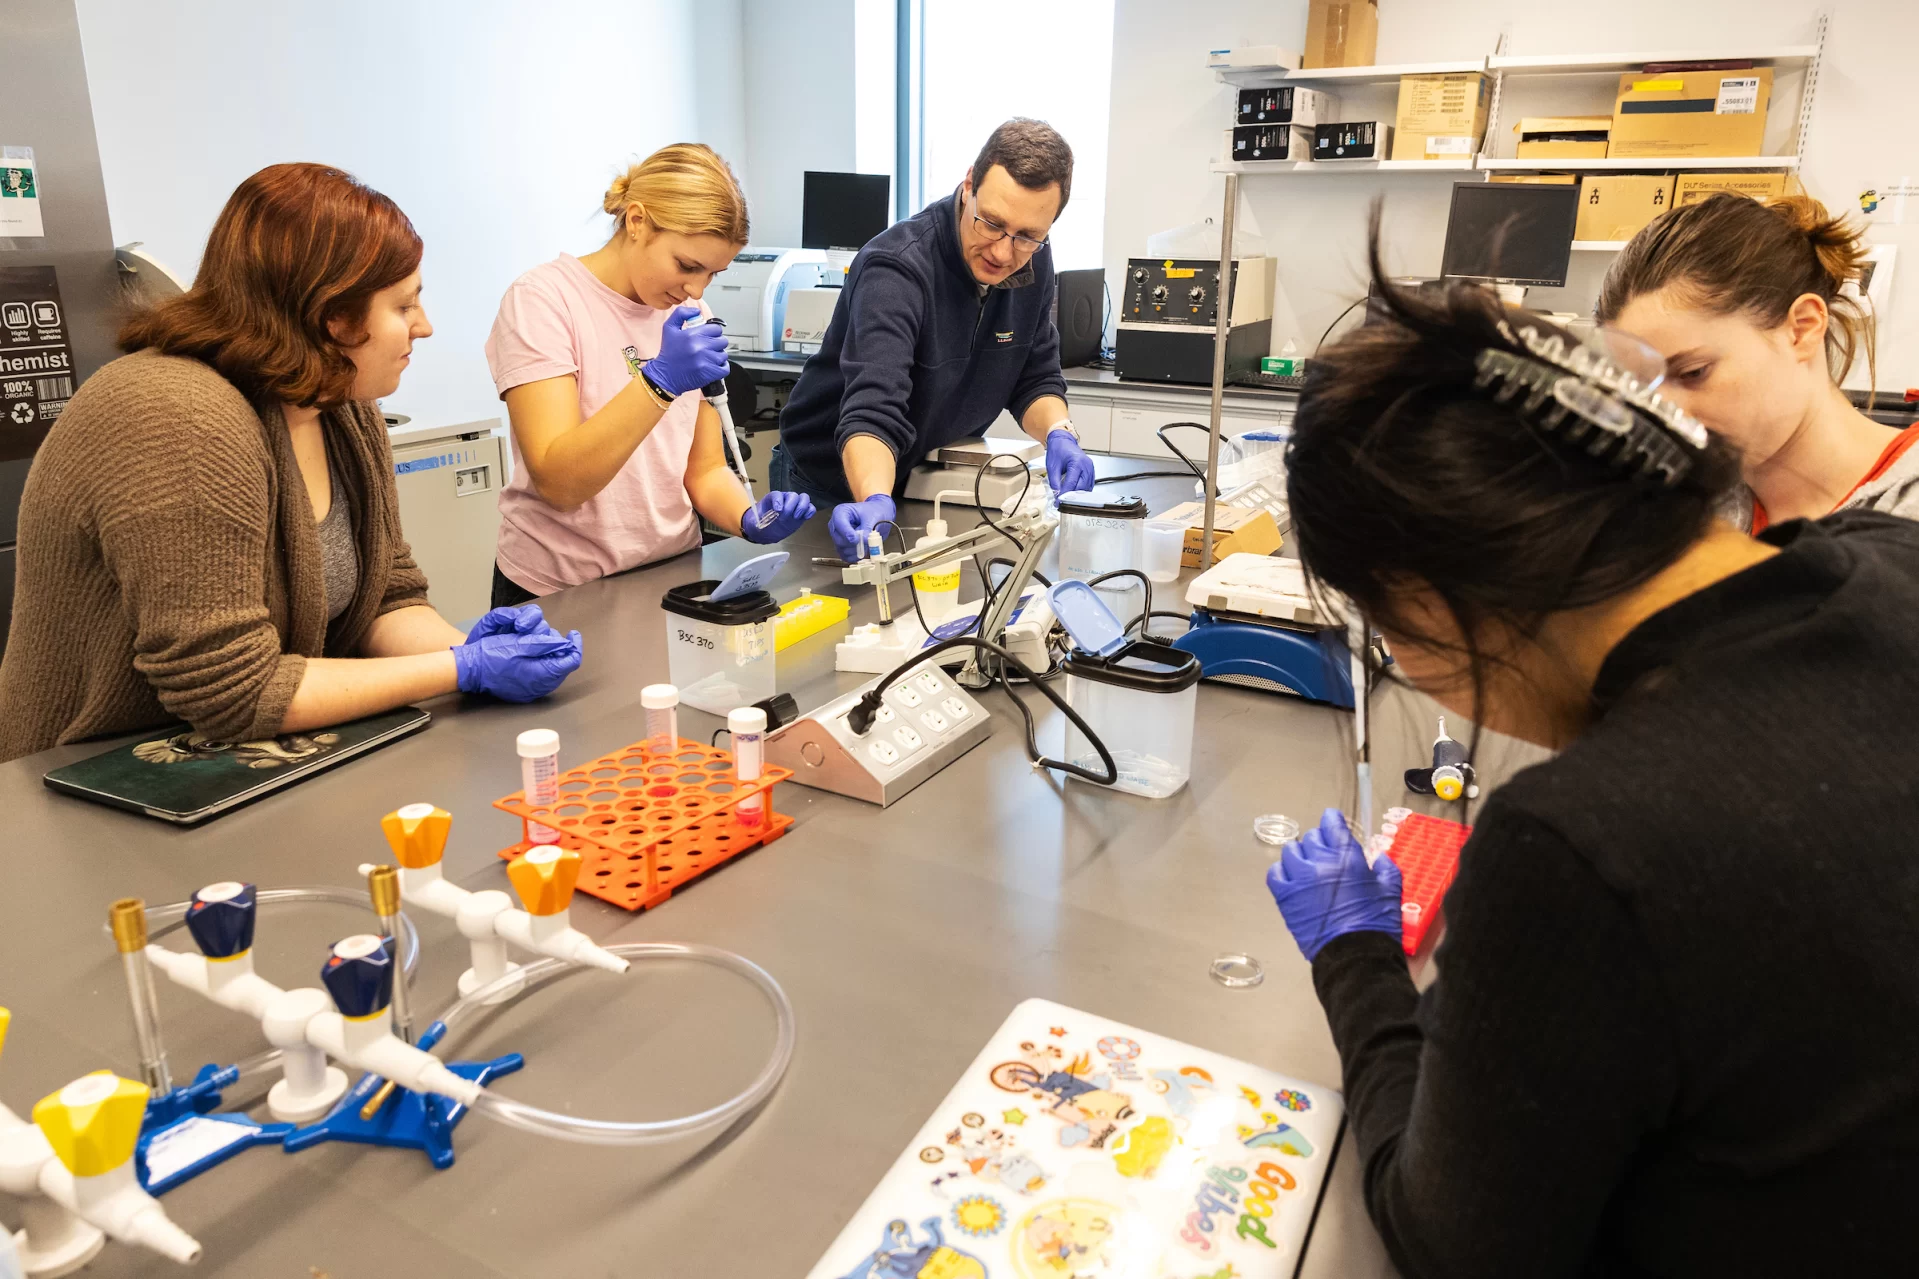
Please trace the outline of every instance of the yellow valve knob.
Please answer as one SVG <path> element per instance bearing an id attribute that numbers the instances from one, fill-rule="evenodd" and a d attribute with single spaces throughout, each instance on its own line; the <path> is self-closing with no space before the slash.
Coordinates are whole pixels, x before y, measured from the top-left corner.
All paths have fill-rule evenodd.
<path id="1" fill-rule="evenodd" d="M 554 845 L 541 845 L 514 859 L 508 866 L 508 875 L 527 913 L 538 916 L 556 915 L 567 910 L 581 870 L 582 860 L 577 852 L 564 850 Z"/>
<path id="2" fill-rule="evenodd" d="M 94 1177 L 112 1171 L 133 1158 L 149 1096 L 149 1087 L 102 1071 L 87 1075 L 35 1104 L 33 1118 L 62 1164 L 76 1177 Z"/>
<path id="3" fill-rule="evenodd" d="M 410 869 L 420 869 L 437 864 L 442 858 L 450 829 L 451 817 L 449 813 L 430 804 L 420 803 L 405 806 L 385 816 L 380 824 L 399 864 Z"/>
<path id="4" fill-rule="evenodd" d="M 4 1051 L 5 1039 L 10 1025 L 11 1015 L 10 1010 L 4 1007 L 0 1007 L 0 1051 Z"/>

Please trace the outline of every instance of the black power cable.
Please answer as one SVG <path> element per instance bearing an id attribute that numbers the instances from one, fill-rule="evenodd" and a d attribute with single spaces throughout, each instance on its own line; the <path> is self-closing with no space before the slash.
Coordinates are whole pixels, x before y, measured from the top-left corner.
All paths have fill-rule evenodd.
<path id="1" fill-rule="evenodd" d="M 998 658 L 1001 665 L 995 678 L 1023 717 L 1027 758 L 1037 766 L 1065 772 L 1102 786 L 1112 786 L 1118 779 L 1117 766 L 1108 748 L 1070 704 L 1004 647 L 974 636 L 959 636 L 932 646 L 884 676 L 874 688 L 863 694 L 847 714 L 847 726 L 859 737 L 869 732 L 883 703 L 884 692 L 914 668 L 953 648 L 970 647 Z M 1036 722 L 1024 699 L 1014 691 L 1005 674 L 1008 665 L 1066 715 L 1096 751 L 1107 775 L 1103 776 L 1069 762 L 1049 759 L 1040 753 L 1036 738 Z"/>

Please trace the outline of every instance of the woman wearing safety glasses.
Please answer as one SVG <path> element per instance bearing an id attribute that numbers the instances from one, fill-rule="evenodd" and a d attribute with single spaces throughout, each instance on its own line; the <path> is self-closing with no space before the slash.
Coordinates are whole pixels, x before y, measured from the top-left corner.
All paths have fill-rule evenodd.
<path id="1" fill-rule="evenodd" d="M 1297 412 L 1286 468 L 1297 547 L 1316 580 L 1344 595 L 1388 640 L 1401 676 L 1461 716 L 1561 752 L 1493 792 L 1461 853 L 1433 985 L 1417 992 L 1400 946 L 1400 875 L 1387 855 L 1370 864 L 1337 810 L 1281 853 L 1267 884 L 1307 960 L 1336 1044 L 1368 1208 L 1402 1276 L 1870 1275 L 1910 1270 L 1907 1212 L 1919 1190 L 1919 870 L 1911 724 L 1919 721 L 1919 524 L 1867 510 L 1772 525 L 1757 539 L 1714 517 L 1740 472 L 1732 447 L 1645 384 L 1659 354 L 1625 341 L 1584 346 L 1545 320 L 1460 283 L 1431 300 L 1386 281 L 1374 249 L 1373 270 L 1387 320 L 1344 339 L 1315 362 Z"/>
<path id="2" fill-rule="evenodd" d="M 781 443 L 770 458 L 772 484 L 810 494 L 817 503 L 835 507 L 828 527 L 842 559 L 858 559 L 871 532 L 889 533 L 911 469 L 943 446 L 984 432 L 1003 410 L 1046 447 L 1047 480 L 1057 493 L 1090 489 L 1095 473 L 1069 420 L 1053 308 L 1056 286 L 1047 236 L 1071 194 L 1072 152 L 1058 133 L 1040 121 L 1013 118 L 994 130 L 958 190 L 882 233 L 864 246 L 850 270 L 819 352 L 808 361 L 781 416 Z"/>

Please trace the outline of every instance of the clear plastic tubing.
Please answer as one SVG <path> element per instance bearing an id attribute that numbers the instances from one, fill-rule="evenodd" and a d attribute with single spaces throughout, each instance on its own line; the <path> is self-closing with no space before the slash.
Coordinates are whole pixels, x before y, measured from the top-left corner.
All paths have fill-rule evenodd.
<path id="1" fill-rule="evenodd" d="M 531 729 L 519 734 L 515 745 L 521 760 L 524 801 L 531 806 L 551 808 L 559 803 L 558 764 L 559 738 L 555 731 L 547 729 Z M 561 841 L 561 831 L 530 820 L 525 823 L 528 842 L 536 844 L 555 844 Z"/>
<path id="2" fill-rule="evenodd" d="M 503 1124 L 536 1134 L 588 1144 L 633 1145 L 666 1141 L 725 1125 L 756 1108 L 777 1086 L 789 1067 L 796 1040 L 793 1006 L 778 982 L 759 966 L 734 953 L 701 945 L 669 943 L 635 943 L 608 947 L 609 952 L 637 961 L 646 958 L 692 960 L 724 968 L 751 981 L 766 995 L 777 1017 L 776 1043 L 765 1067 L 744 1090 L 722 1103 L 699 1112 L 667 1120 L 626 1122 L 589 1119 L 530 1106 L 482 1088 L 472 1110 Z M 578 966 L 547 957 L 459 999 L 440 1015 L 451 1033 L 468 1017 L 485 1014 L 488 999 L 522 981 L 526 990 L 564 973 L 581 971 Z"/>
<path id="3" fill-rule="evenodd" d="M 741 707 L 728 714 L 728 726 L 735 763 L 736 780 L 741 783 L 755 781 L 762 775 L 764 738 L 767 727 L 767 713 L 759 707 Z M 763 794 L 755 793 L 740 800 L 735 809 L 740 825 L 757 828 L 763 821 L 764 799 Z"/>
<path id="4" fill-rule="evenodd" d="M 257 890 L 256 901 L 259 906 L 293 903 L 338 905 L 371 911 L 373 904 L 370 894 L 363 890 L 329 886 L 295 886 L 283 888 Z M 145 911 L 149 932 L 148 941 L 155 941 L 183 928 L 185 916 L 193 902 L 189 900 L 149 907 Z M 419 962 L 420 946 L 417 930 L 403 909 L 398 916 L 401 933 L 402 966 L 405 977 L 410 980 Z M 241 1078 L 246 1079 L 278 1068 L 282 1054 L 277 1048 L 235 1063 Z"/>
<path id="5" fill-rule="evenodd" d="M 653 753 L 662 755 L 674 753 L 678 747 L 677 709 L 680 701 L 679 691 L 674 684 L 651 684 L 642 689 L 642 705 L 645 710 L 647 747 Z"/>

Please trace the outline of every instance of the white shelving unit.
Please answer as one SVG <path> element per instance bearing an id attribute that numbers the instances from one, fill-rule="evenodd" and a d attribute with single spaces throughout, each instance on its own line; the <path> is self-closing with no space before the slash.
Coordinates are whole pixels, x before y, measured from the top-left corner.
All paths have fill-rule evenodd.
<path id="1" fill-rule="evenodd" d="M 1472 156 L 1455 159 L 1425 160 L 1382 160 L 1280 161 L 1214 162 L 1210 167 L 1212 172 L 1246 175 L 1283 173 L 1324 175 L 1363 172 L 1429 172 L 1470 173 L 1474 168 Z"/>
<path id="2" fill-rule="evenodd" d="M 1824 8 L 1817 14 L 1814 43 L 1705 50 L 1662 50 L 1628 53 L 1564 54 L 1514 54 L 1507 52 L 1507 36 L 1502 35 L 1495 53 L 1476 59 L 1374 66 L 1306 69 L 1277 66 L 1215 68 L 1216 80 L 1238 89 L 1306 85 L 1336 90 L 1343 85 L 1385 85 L 1410 75 L 1486 72 L 1494 78 L 1485 139 L 1498 138 L 1505 77 L 1610 77 L 1658 63 L 1746 61 L 1780 71 L 1804 71 L 1794 130 L 1785 155 L 1734 157 L 1665 157 L 1544 160 L 1480 155 L 1442 160 L 1213 162 L 1210 171 L 1224 176 L 1221 258 L 1229 257 L 1240 180 L 1247 177 L 1396 172 L 1459 174 L 1465 172 L 1593 172 L 1642 170 L 1739 171 L 1798 169 L 1810 125 L 1830 13 Z M 1210 429 L 1216 441 L 1222 423 L 1225 326 L 1221 326 L 1217 342 Z M 1575 241 L 1571 248 L 1585 252 L 1619 252 L 1625 241 Z M 1214 485 L 1206 485 L 1206 544 L 1210 558 Z M 1229 305 L 1229 293 L 1217 299 L 1223 314 Z M 1216 445 L 1209 449 L 1209 470 L 1216 461 Z"/>
<path id="3" fill-rule="evenodd" d="M 1733 61 L 1744 60 L 1781 70 L 1802 68 L 1819 56 L 1820 48 L 1815 44 L 1764 47 L 1723 52 L 1715 50 L 1707 56 L 1695 50 L 1670 50 L 1625 54 L 1559 55 L 1490 55 L 1485 62 L 1485 70 L 1513 75 L 1548 75 L 1617 74 L 1636 70 L 1648 64 L 1702 61 Z"/>
<path id="4" fill-rule="evenodd" d="M 1746 170 L 1795 169 L 1799 167 L 1800 156 L 1690 157 L 1691 156 L 1573 159 L 1489 157 L 1482 155 L 1477 158 L 1477 168 L 1488 171 L 1561 172 L 1591 172 L 1649 170 Z"/>
<path id="5" fill-rule="evenodd" d="M 1252 67 L 1215 69 L 1218 81 L 1240 88 L 1274 87 L 1286 84 L 1317 84 L 1340 85 L 1396 83 L 1401 76 L 1409 75 L 1448 74 L 1485 71 L 1485 58 L 1471 60 L 1328 68 L 1291 69 L 1279 65 Z"/>

